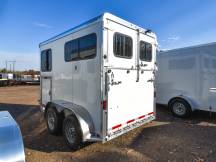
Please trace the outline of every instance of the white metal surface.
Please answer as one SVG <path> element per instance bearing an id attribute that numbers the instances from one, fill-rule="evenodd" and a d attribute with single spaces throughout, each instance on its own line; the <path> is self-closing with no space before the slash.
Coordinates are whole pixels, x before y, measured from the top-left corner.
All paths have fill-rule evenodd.
<path id="1" fill-rule="evenodd" d="M 52 90 L 51 88 L 52 78 L 47 76 L 45 78 L 45 76 L 41 78 L 42 82 L 41 83 L 41 89 L 42 101 L 40 102 L 44 103 L 47 103 L 51 101 L 51 94 Z"/>
<path id="2" fill-rule="evenodd" d="M 146 30 L 108 13 L 106 13 L 89 21 L 77 27 L 67 31 L 40 44 L 40 51 L 51 48 L 52 52 L 52 72 L 41 72 L 41 92 L 42 104 L 45 105 L 49 102 L 61 104 L 59 111 L 66 105 L 78 105 L 74 108 L 68 108 L 75 112 L 78 110 L 77 107 L 81 107 L 87 111 L 93 122 L 94 131 L 91 137 L 87 136 L 83 139 L 89 138 L 89 140 L 99 138 L 104 140 L 108 140 L 114 138 L 109 135 L 113 132 L 112 128 L 117 124 L 122 124 L 122 127 L 115 129 L 115 131 L 123 128 L 123 125 L 130 125 L 130 129 L 126 129 L 120 133 L 115 133 L 115 137 L 125 132 L 126 132 L 154 119 L 154 83 L 148 80 L 154 80 L 155 54 L 157 43 L 156 36 L 152 33 L 145 34 Z M 95 32 L 97 36 L 97 53 L 95 58 L 86 60 L 67 62 L 64 59 L 64 46 L 65 42 L 87 35 Z M 113 53 L 113 36 L 115 32 L 117 32 L 131 36 L 133 40 L 133 56 L 131 59 L 117 58 Z M 151 43 L 153 47 L 153 57 L 152 62 L 137 62 L 138 52 L 137 40 L 139 31 L 139 39 Z M 111 80 L 109 80 L 110 85 L 105 85 L 105 78 L 107 74 L 110 79 L 113 72 L 114 78 L 114 82 L 122 81 L 120 85 L 111 85 Z M 108 110 L 102 110 L 102 101 L 108 101 Z M 78 112 L 79 122 L 86 121 L 84 115 L 79 114 L 83 112 Z M 146 66 L 139 69 L 139 70 L 135 67 L 139 64 L 146 64 Z M 48 77 L 52 77 L 50 84 L 45 78 Z M 137 81 L 137 70 L 139 73 L 139 81 Z M 134 122 L 128 123 L 126 122 L 134 119 Z M 90 127 L 89 129 L 82 132 L 90 132 Z M 108 70 L 112 70 L 112 73 L 108 74 Z M 126 73 L 128 69 L 131 73 Z M 48 94 L 50 88 L 51 93 Z M 104 93 L 107 89 L 107 94 Z"/>
<path id="3" fill-rule="evenodd" d="M 216 97 L 214 89 L 216 86 L 216 54 L 215 56 L 216 48 L 216 43 L 207 44 L 191 47 L 161 52 L 157 56 L 158 69 L 157 78 L 157 103 L 162 104 L 168 104 L 171 98 L 177 97 L 181 97 L 187 100 L 192 107 L 193 110 L 199 109 L 209 111 L 216 111 Z"/>
<path id="4" fill-rule="evenodd" d="M 1 113 L 0 111 L 0 162 L 25 162 L 25 158 L 23 142 L 21 132 L 18 125 L 17 124 L 10 114 L 6 111 L 2 111 Z"/>
<path id="5" fill-rule="evenodd" d="M 138 30 L 132 30 L 128 27 L 114 22 L 109 20 L 107 23 L 109 27 L 108 38 L 113 38 L 115 32 L 119 32 L 128 36 L 132 37 L 133 41 L 133 55 L 131 59 L 126 59 L 114 56 L 113 51 L 113 39 L 108 39 L 108 48 L 107 46 L 109 52 L 107 58 L 107 62 L 105 62 L 105 66 L 112 72 L 108 74 L 109 82 L 108 101 L 108 117 L 107 130 L 108 138 L 112 138 L 111 135 L 120 128 L 127 126 L 127 122 L 131 123 L 135 123 L 137 118 L 141 116 L 146 115 L 151 112 L 153 112 L 154 107 L 153 103 L 154 97 L 154 86 L 153 82 L 148 82 L 149 80 L 154 79 L 154 73 L 153 75 L 155 60 L 155 53 L 153 54 L 153 58 L 151 62 L 144 62 L 139 59 L 139 66 L 142 63 L 147 65 L 140 68 L 145 71 L 142 74 L 140 69 L 139 72 L 139 81 L 137 81 L 137 62 L 138 52 L 137 52 L 139 41 L 142 40 L 151 43 L 153 46 L 153 51 L 156 51 L 156 40 L 152 38 L 141 33 L 138 35 Z M 122 126 L 115 129 L 112 129 L 119 125 Z M 121 84 L 115 84 L 119 82 Z"/>

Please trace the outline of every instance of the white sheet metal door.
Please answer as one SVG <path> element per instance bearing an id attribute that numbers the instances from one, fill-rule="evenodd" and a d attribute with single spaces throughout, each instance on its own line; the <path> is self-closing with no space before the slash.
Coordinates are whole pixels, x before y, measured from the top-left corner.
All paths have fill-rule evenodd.
<path id="1" fill-rule="evenodd" d="M 209 73 L 208 77 L 209 85 L 208 83 L 209 87 L 209 99 L 210 109 L 211 109 L 210 111 L 216 112 L 216 73 L 213 69 L 211 73 Z"/>
<path id="2" fill-rule="evenodd" d="M 216 112 L 216 85 L 215 88 L 210 88 L 210 95 L 209 100 L 210 98 L 210 104 L 212 111 Z"/>
<path id="3" fill-rule="evenodd" d="M 206 103 L 205 106 L 208 106 L 208 110 L 211 111 L 216 112 L 216 57 L 214 56 L 209 55 L 205 55 L 203 58 L 203 94 L 204 102 Z"/>
<path id="4" fill-rule="evenodd" d="M 41 53 L 41 103 L 45 106 L 48 102 L 52 100 L 52 92 L 51 94 L 52 88 L 52 56 L 52 52 L 51 48 L 47 48 L 49 49 L 42 50 Z"/>
<path id="5" fill-rule="evenodd" d="M 51 81 L 52 81 L 51 77 L 47 77 L 43 76 L 42 78 L 41 76 L 41 89 L 42 89 L 41 91 L 42 95 L 41 93 L 42 98 L 41 98 L 43 106 L 44 105 L 45 105 L 49 102 L 50 102 L 52 98 L 51 85 Z"/>
<path id="6" fill-rule="evenodd" d="M 145 72 L 143 66 L 143 71 L 137 68 L 138 61 L 139 59 L 137 53 L 138 49 L 137 42 L 139 42 L 138 36 L 139 37 L 144 40 L 145 38 L 141 38 L 136 30 L 132 30 L 124 26 L 122 26 L 113 22 L 108 23 L 112 29 L 109 30 L 108 51 L 109 51 L 108 58 L 108 64 L 106 64 L 108 71 L 108 111 L 107 134 L 108 134 L 107 141 L 122 134 L 142 124 L 146 121 L 154 118 L 153 114 L 154 110 L 154 89 L 153 82 L 150 80 L 153 79 L 153 72 Z M 128 52 L 124 52 L 123 56 L 119 56 L 125 49 Z M 149 70 L 152 65 L 153 64 L 149 63 Z M 127 45 L 121 45 L 125 43 Z"/>
<path id="7" fill-rule="evenodd" d="M 138 59 L 140 71 L 140 77 L 136 79 L 142 79 L 139 81 L 143 84 L 139 85 L 142 86 L 143 90 L 142 94 L 142 98 L 144 102 L 145 103 L 142 103 L 145 108 L 146 110 L 147 108 L 149 112 L 152 111 L 156 111 L 152 109 L 156 108 L 155 107 L 155 103 L 153 102 L 155 99 L 155 95 L 154 97 L 155 91 L 155 86 L 156 60 L 156 51 L 157 47 L 156 40 L 146 35 L 142 34 L 140 34 L 139 43 L 138 48 L 139 46 L 138 55 Z"/>

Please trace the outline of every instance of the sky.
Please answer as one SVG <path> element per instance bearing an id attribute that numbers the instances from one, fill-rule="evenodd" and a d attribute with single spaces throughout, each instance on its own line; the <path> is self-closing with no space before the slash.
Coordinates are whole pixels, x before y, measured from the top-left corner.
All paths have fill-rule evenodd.
<path id="1" fill-rule="evenodd" d="M 0 0 L 0 68 L 5 68 L 6 64 L 6 60 L 11 61 L 15 60 L 15 70 L 25 70 L 32 69 L 39 70 L 39 43 L 82 23 L 105 12 L 109 12 L 128 21 L 147 29 L 151 29 L 158 36 L 159 49 L 171 49 L 194 45 L 212 42 L 216 41 L 216 0 L 132 0 L 80 0 Z M 10 63 L 8 63 L 8 68 L 10 68 Z"/>

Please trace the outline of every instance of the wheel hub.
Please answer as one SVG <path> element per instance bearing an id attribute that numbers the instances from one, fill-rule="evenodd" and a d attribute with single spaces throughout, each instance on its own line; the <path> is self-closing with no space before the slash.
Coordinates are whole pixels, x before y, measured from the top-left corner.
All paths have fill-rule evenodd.
<path id="1" fill-rule="evenodd" d="M 55 118 L 53 112 L 49 112 L 48 115 L 48 125 L 51 130 L 55 129 L 54 128 L 54 126 Z"/>
<path id="2" fill-rule="evenodd" d="M 186 113 L 186 109 L 185 105 L 179 102 L 178 102 L 174 104 L 173 107 L 174 112 L 179 115 L 184 115 Z"/>
<path id="3" fill-rule="evenodd" d="M 65 125 L 65 131 L 66 137 L 70 143 L 74 143 L 75 141 L 76 136 L 76 132 L 75 128 L 73 124 L 69 122 L 68 121 Z"/>

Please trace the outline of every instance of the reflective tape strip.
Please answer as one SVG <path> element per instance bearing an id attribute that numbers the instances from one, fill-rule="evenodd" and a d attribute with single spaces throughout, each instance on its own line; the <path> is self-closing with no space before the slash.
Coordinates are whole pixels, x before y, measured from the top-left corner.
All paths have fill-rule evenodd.
<path id="1" fill-rule="evenodd" d="M 143 115 L 137 118 L 138 119 L 136 120 L 141 119 L 148 115 L 154 115 L 154 112 L 151 112 L 146 115 Z M 123 126 L 123 124 L 119 124 L 117 125 L 112 127 L 112 130 L 116 129 L 122 126 Z M 135 121 L 135 119 L 133 119 L 126 122 L 126 124 L 127 124 L 131 123 Z"/>
<path id="2" fill-rule="evenodd" d="M 141 116 L 137 119 L 141 119 L 145 117 L 145 115 Z"/>
<path id="3" fill-rule="evenodd" d="M 135 119 L 134 119 L 127 121 L 127 125 L 128 124 L 135 121 Z"/>
<path id="4" fill-rule="evenodd" d="M 153 112 L 149 113 L 147 114 L 149 115 L 153 115 L 155 113 Z"/>
<path id="5" fill-rule="evenodd" d="M 112 126 L 112 130 L 113 130 L 122 126 L 122 124 L 118 124 L 120 125 L 117 125 L 113 127 Z"/>

